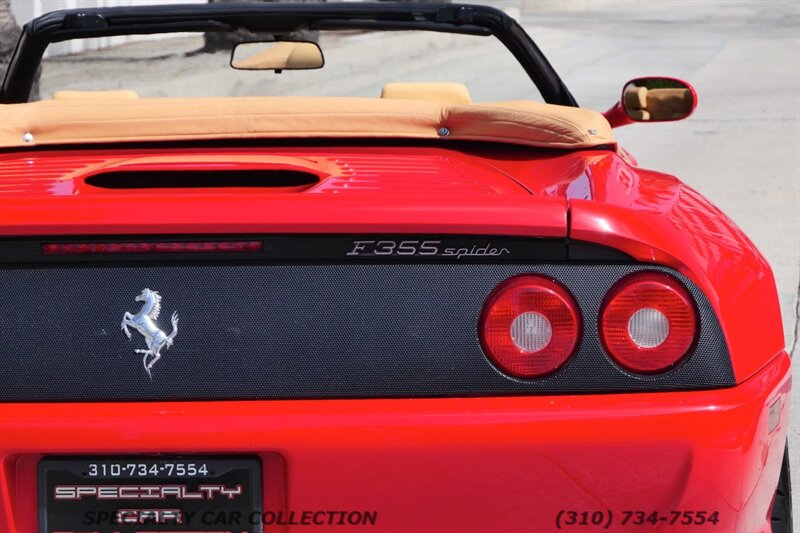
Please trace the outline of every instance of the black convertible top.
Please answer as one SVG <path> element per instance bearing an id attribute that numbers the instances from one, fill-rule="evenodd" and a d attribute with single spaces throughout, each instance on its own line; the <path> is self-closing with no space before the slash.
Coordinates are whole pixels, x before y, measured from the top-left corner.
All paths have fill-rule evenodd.
<path id="1" fill-rule="evenodd" d="M 0 91 L 0 103 L 19 103 L 28 101 L 32 85 L 48 44 L 67 40 L 120 35 L 183 32 L 234 32 L 242 30 L 256 33 L 289 34 L 303 29 L 320 30 L 350 29 L 387 30 L 420 30 L 493 36 L 500 40 L 518 60 L 548 103 L 577 107 L 576 101 L 537 46 L 517 22 L 498 9 L 475 5 L 400 3 L 305 3 L 295 4 L 273 3 L 205 4 L 88 8 L 50 12 L 25 24 Z"/>

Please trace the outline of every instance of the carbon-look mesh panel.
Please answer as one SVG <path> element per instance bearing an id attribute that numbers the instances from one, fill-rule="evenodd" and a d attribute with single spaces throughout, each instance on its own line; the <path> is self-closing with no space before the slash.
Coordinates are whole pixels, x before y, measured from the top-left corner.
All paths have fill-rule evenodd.
<path id="1" fill-rule="evenodd" d="M 318 266 L 190 264 L 178 266 L 84 266 L 24 268 L 16 267 L 0 269 L 0 401 L 76 401 L 422 397 L 511 395 L 701 389 L 734 385 L 734 377 L 721 328 L 708 302 L 688 279 L 667 269 L 636 265 L 368 265 Z M 578 351 L 559 372 L 541 379 L 521 380 L 504 375 L 487 360 L 478 341 L 477 324 L 486 296 L 504 279 L 521 273 L 542 273 L 562 282 L 578 300 L 585 323 Z M 642 376 L 623 371 L 608 358 L 598 340 L 596 317 L 601 300 L 614 282 L 629 273 L 645 269 L 669 271 L 686 285 L 698 303 L 701 335 L 692 356 L 664 375 Z M 149 378 L 135 349 L 144 349 L 144 337 L 133 329 L 130 342 L 119 328 L 124 312 L 136 313 L 142 304 L 133 300 L 147 286 L 163 295 L 159 327 L 169 333 L 171 312 L 180 314 L 179 330 L 173 346 L 162 353 Z"/>

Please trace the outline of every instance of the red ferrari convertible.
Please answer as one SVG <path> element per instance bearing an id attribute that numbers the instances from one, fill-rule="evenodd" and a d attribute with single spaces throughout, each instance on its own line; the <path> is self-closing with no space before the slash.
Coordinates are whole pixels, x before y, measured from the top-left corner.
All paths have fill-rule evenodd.
<path id="1" fill-rule="evenodd" d="M 497 8 L 446 4 L 280 4 L 256 3 L 86 9 L 50 13 L 26 24 L 0 91 L 0 527 L 2 533 L 258 533 L 272 531 L 626 531 L 791 532 L 791 501 L 786 443 L 791 375 L 773 273 L 751 241 L 713 204 L 673 176 L 642 168 L 616 143 L 612 129 L 629 123 L 679 120 L 693 113 L 698 98 L 690 84 L 671 78 L 639 78 L 625 84 L 619 102 L 604 113 L 581 108 L 539 49 L 515 21 Z M 98 39 L 121 68 L 106 70 L 106 87 L 79 69 L 86 53 L 59 56 L 71 42 Z M 485 47 L 503 51 L 490 73 L 471 68 Z M 63 88 L 33 97 L 39 72 L 43 81 L 62 80 Z M 357 74 L 377 80 L 356 96 L 351 78 Z M 180 76 L 195 76 L 182 96 L 170 92 Z M 205 36 L 205 46 L 183 53 L 178 44 Z M 147 45 L 163 54 L 146 60 L 131 52 Z M 228 74 L 227 95 L 207 95 Z M 224 59 L 219 76 L 201 66 Z M 514 69 L 524 77 L 521 84 L 504 77 Z M 357 63 L 375 55 L 383 58 L 366 68 Z"/>

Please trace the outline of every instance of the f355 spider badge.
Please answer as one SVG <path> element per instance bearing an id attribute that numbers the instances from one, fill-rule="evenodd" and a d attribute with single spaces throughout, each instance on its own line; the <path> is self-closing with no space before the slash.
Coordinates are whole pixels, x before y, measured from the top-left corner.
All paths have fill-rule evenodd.
<path id="1" fill-rule="evenodd" d="M 144 302 L 142 307 L 135 315 L 125 311 L 122 319 L 121 328 L 130 341 L 131 333 L 128 328 L 132 327 L 145 337 L 147 349 L 135 349 L 136 353 L 143 354 L 143 366 L 148 375 L 152 380 L 151 370 L 153 366 L 161 357 L 160 350 L 171 347 L 178 331 L 178 314 L 174 311 L 171 318 L 172 332 L 168 335 L 158 327 L 157 321 L 161 308 L 161 294 L 146 287 L 134 300 L 138 302 Z"/>

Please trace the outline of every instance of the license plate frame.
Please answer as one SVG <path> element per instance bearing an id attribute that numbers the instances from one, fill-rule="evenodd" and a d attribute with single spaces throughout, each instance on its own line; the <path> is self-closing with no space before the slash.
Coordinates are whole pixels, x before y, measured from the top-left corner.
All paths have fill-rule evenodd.
<path id="1" fill-rule="evenodd" d="M 239 533 L 262 533 L 261 517 L 263 512 L 262 465 L 260 457 L 252 455 L 208 455 L 70 456 L 47 456 L 38 463 L 39 533 L 65 532 L 98 533 L 143 533 L 149 531 Z M 135 519 L 141 523 L 118 523 L 123 519 Z M 182 523 L 176 523 L 175 511 L 180 511 Z"/>

